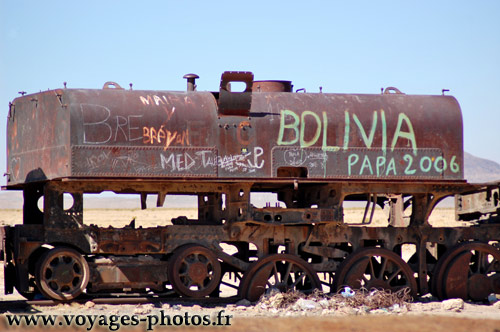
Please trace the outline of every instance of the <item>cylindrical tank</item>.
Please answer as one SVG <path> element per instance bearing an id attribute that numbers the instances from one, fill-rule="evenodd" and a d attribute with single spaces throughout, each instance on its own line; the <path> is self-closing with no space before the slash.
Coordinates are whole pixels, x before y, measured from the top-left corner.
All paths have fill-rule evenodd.
<path id="1" fill-rule="evenodd" d="M 16 98 L 9 112 L 8 131 L 8 186 L 60 178 L 114 177 L 119 178 L 182 178 L 261 179 L 269 181 L 278 177 L 297 177 L 313 181 L 332 181 L 349 179 L 388 180 L 463 181 L 463 146 L 461 110 L 457 102 L 452 96 L 417 96 L 398 93 L 373 95 L 313 93 L 291 93 L 291 81 L 255 81 L 251 95 L 251 107 L 248 114 L 227 116 L 218 112 L 218 94 L 209 92 L 136 91 L 119 89 L 90 90 L 60 89 Z"/>
<path id="2" fill-rule="evenodd" d="M 267 80 L 263 81 L 255 81 L 253 82 L 252 91 L 255 92 L 292 92 L 292 90 L 293 86 L 291 81 L 277 80 Z"/>
<path id="3" fill-rule="evenodd" d="M 254 93 L 252 100 L 252 112 L 256 115 L 262 112 L 266 116 L 255 116 L 252 120 L 252 134 L 247 137 L 253 140 L 255 146 L 261 147 L 267 160 L 271 160 L 271 177 L 278 176 L 279 167 L 301 167 L 297 173 L 304 174 L 304 168 L 310 178 L 415 179 L 452 180 L 463 179 L 463 145 L 462 120 L 460 108 L 455 98 L 448 96 L 419 96 L 399 94 L 366 95 L 311 93 Z"/>

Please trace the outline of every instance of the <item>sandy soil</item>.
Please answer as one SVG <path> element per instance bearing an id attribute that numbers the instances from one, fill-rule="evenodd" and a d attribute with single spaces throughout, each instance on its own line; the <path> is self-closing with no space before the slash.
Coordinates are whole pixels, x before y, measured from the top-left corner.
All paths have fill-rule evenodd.
<path id="1" fill-rule="evenodd" d="M 260 304 L 248 306 L 233 304 L 219 306 L 190 303 L 179 304 L 174 302 L 127 305 L 103 305 L 90 302 L 85 304 L 62 304 L 55 306 L 21 308 L 14 302 L 23 298 L 19 294 L 3 295 L 3 282 L 0 283 L 0 291 L 0 330 L 6 327 L 5 314 L 11 313 L 20 314 L 24 313 L 63 314 L 88 314 L 103 315 L 124 314 L 145 316 L 159 314 L 161 309 L 166 314 L 175 315 L 188 313 L 190 314 L 211 315 L 222 310 L 227 314 L 234 316 L 231 327 L 211 327 L 212 331 L 224 330 L 229 331 L 389 331 L 481 331 L 500 332 L 500 302 L 494 305 L 465 303 L 462 309 L 447 309 L 444 304 L 428 297 L 417 299 L 410 307 L 398 312 L 388 311 L 361 312 L 347 308 L 340 310 L 287 311 L 271 308 L 263 308 Z M 135 217 L 137 226 L 152 227 L 169 224 L 172 217 L 183 216 L 196 219 L 196 209 L 173 209 L 155 208 L 143 211 L 139 209 L 123 210 L 114 210 L 98 209 L 85 211 L 85 223 L 103 226 L 124 227 Z M 454 222 L 454 209 L 438 209 L 432 215 L 431 224 L 438 226 L 462 226 L 465 224 Z M 22 210 L 0 210 L 0 225 L 13 225 L 21 222 Z M 346 211 L 348 220 L 360 221 L 364 212 L 362 208 L 353 208 Z M 374 224 L 379 225 L 386 224 L 387 217 L 383 211 L 377 210 Z M 187 329 L 191 331 L 207 330 L 203 327 Z M 172 329 L 168 326 L 164 328 L 155 327 L 154 330 Z M 24 327 L 28 331 L 37 330 L 30 327 Z M 3 279 L 3 269 L 0 269 L 0 278 Z M 127 327 L 126 331 L 140 331 Z M 83 326 L 74 330 L 87 330 Z M 141 330 L 145 330 L 145 325 L 141 325 Z M 179 332 L 185 328 L 175 328 Z M 100 330 L 110 330 L 105 327 Z"/>
<path id="2" fill-rule="evenodd" d="M 209 331 L 260 332 L 266 331 L 279 332 L 319 331 L 344 332 L 423 332 L 427 331 L 438 332 L 496 332 L 500 331 L 498 320 L 478 320 L 463 318 L 430 316 L 424 319 L 420 317 L 396 316 L 379 316 L 377 317 L 359 317 L 353 318 L 349 317 L 337 318 L 333 317 L 295 318 L 234 318 L 231 326 L 214 327 L 210 326 L 191 327 L 179 326 L 153 327 L 152 331 L 190 331 L 194 332 Z M 0 328 L 10 331 L 89 331 L 89 326 L 56 328 L 44 327 L 9 327 L 4 323 L 0 323 Z M 133 328 L 129 326 L 119 330 L 134 332 L 147 330 L 145 325 L 140 325 L 140 328 Z M 105 327 L 90 329 L 94 331 L 110 331 Z"/>
<path id="3" fill-rule="evenodd" d="M 449 331 L 483 331 L 500 332 L 500 306 L 465 304 L 464 309 L 457 312 L 443 309 L 443 304 L 438 302 L 418 303 L 412 304 L 409 311 L 399 312 L 386 312 L 382 310 L 378 310 L 371 312 L 360 312 L 348 307 L 337 310 L 301 311 L 296 312 L 272 309 L 262 309 L 259 304 L 249 307 L 235 304 L 215 306 L 211 305 L 185 304 L 181 305 L 172 303 L 105 305 L 88 302 L 84 304 L 62 304 L 55 306 L 36 306 L 14 309 L 11 302 L 0 302 L 0 330 L 13 328 L 7 326 L 6 315 L 39 314 L 50 315 L 82 315 L 95 317 L 110 316 L 130 317 L 136 316 L 146 320 L 134 329 L 128 328 L 124 331 L 133 331 L 146 330 L 148 322 L 154 321 L 153 316 L 161 317 L 161 315 L 190 317 L 208 315 L 214 323 L 219 313 L 232 316 L 221 322 L 225 324 L 229 318 L 230 326 L 216 327 L 210 326 L 209 331 L 296 331 L 378 331 L 382 332 L 423 331 L 442 332 Z M 175 331 L 206 331 L 206 327 L 184 327 L 175 327 Z M 73 324 L 74 330 L 88 330 L 91 324 L 87 321 L 84 326 L 77 327 Z M 168 330 L 174 326 L 152 326 L 153 330 Z M 92 329 L 101 331 L 110 330 L 106 325 L 101 327 Z M 33 326 L 25 327 L 26 331 L 34 330 Z M 59 327 L 54 331 L 62 331 Z M 44 330 L 50 330 L 47 326 Z"/>

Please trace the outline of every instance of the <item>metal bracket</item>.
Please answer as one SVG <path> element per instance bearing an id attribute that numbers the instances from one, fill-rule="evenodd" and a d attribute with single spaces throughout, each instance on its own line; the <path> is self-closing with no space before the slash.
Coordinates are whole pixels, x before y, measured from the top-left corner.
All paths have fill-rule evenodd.
<path id="1" fill-rule="evenodd" d="M 116 89 L 123 90 L 123 89 L 118 83 L 110 81 L 106 82 L 105 82 L 103 86 L 103 89 L 111 89 L 112 87 Z"/>
<path id="2" fill-rule="evenodd" d="M 253 73 L 249 72 L 224 72 L 221 77 L 220 90 L 218 104 L 219 113 L 223 115 L 231 115 L 248 116 L 250 112 L 251 104 L 253 80 Z M 233 82 L 242 82 L 246 84 L 246 89 L 242 92 L 231 92 L 230 83 Z"/>
<path id="3" fill-rule="evenodd" d="M 388 87 L 384 90 L 383 94 L 405 94 L 403 93 L 398 89 L 394 87 Z"/>

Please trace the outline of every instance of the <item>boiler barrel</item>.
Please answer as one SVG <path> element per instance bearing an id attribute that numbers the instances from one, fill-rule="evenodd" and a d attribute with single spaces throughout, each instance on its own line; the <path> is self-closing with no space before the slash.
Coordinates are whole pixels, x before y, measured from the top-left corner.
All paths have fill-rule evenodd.
<path id="1" fill-rule="evenodd" d="M 206 92 L 136 91 L 117 89 L 89 90 L 64 89 L 45 92 L 17 98 L 9 113 L 8 130 L 8 186 L 20 185 L 24 183 L 62 178 L 95 178 L 99 177 L 176 179 L 183 178 L 219 178 L 227 180 L 260 179 L 267 181 L 279 177 L 300 178 L 313 181 L 330 181 L 350 179 L 455 181 L 463 179 L 463 143 L 461 110 L 456 100 L 449 96 L 419 96 L 399 94 L 366 95 L 344 94 L 274 92 L 254 91 L 251 96 L 251 108 L 249 114 L 226 116 L 218 113 L 217 93 Z"/>

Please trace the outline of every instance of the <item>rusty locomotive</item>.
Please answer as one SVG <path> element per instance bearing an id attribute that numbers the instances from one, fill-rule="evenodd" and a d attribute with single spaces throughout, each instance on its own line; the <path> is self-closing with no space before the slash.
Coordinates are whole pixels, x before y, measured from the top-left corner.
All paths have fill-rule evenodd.
<path id="1" fill-rule="evenodd" d="M 236 298 L 255 300 L 269 288 L 309 292 L 318 289 L 334 292 L 345 284 L 355 288 L 409 289 L 413 295 L 431 292 L 442 298 L 486 299 L 490 293 L 500 293 L 500 220 L 499 183 L 471 184 L 464 181 L 462 116 L 457 99 L 445 95 L 427 96 L 406 95 L 393 87 L 374 95 L 293 92 L 291 81 L 255 81 L 251 72 L 224 72 L 217 92 L 197 92 L 194 73 L 186 75 L 188 91 L 141 91 L 121 88 L 117 83 L 107 82 L 102 89 L 58 89 L 19 97 L 11 103 L 8 113 L 8 141 L 7 190 L 22 190 L 24 197 L 23 224 L 1 228 L 1 246 L 5 269 L 5 293 L 12 293 L 14 288 L 28 299 L 39 293 L 52 300 L 70 301 L 81 295 L 128 294 L 173 295 L 190 298 L 220 297 L 224 287 L 234 290 Z M 163 206 L 166 195 L 195 195 L 198 202 L 198 219 L 178 216 L 155 228 L 135 228 L 133 223 L 123 228 L 99 227 L 83 223 L 83 194 L 105 191 L 139 195 L 143 209 L 148 195 L 157 195 L 157 206 Z M 449 196 L 455 196 L 457 227 L 434 227 L 427 222 L 436 203 Z M 366 203 L 364 217 L 354 223 L 344 220 L 344 204 L 351 201 Z M 279 204 L 255 207 L 250 196 L 256 193 L 275 193 Z M 385 225 L 373 225 L 374 209 L 385 208 L 389 215 Z M 73 204 L 67 208 L 63 202 L 63 195 L 71 195 Z M 232 91 L 230 83 L 244 85 L 240 92 Z M 37 205 L 43 196 L 43 209 Z M 412 250 L 405 258 L 405 247 Z"/>

